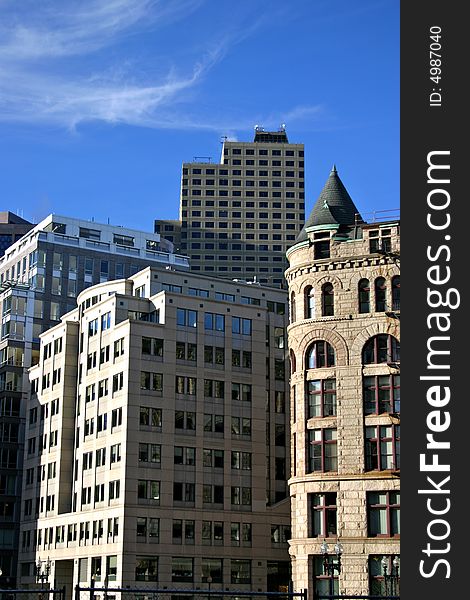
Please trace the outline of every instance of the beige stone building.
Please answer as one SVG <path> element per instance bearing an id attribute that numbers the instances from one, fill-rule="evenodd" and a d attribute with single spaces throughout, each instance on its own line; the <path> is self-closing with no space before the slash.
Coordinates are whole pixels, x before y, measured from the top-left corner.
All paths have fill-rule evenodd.
<path id="1" fill-rule="evenodd" d="M 290 504 L 287 491 L 289 406 L 286 364 L 287 292 L 165 269 L 148 268 L 124 280 L 101 283 L 78 294 L 78 308 L 62 316 L 60 323 L 41 335 L 39 364 L 30 369 L 31 392 L 27 417 L 19 569 L 21 586 L 35 584 L 34 563 L 50 560 L 49 586 L 66 585 L 69 598 L 75 584 L 163 588 L 267 590 L 289 585 Z"/>
<path id="2" fill-rule="evenodd" d="M 399 333 L 400 319 L 399 240 L 399 221 L 364 223 L 334 167 L 295 245 L 288 250 L 289 267 L 286 273 L 290 297 L 290 320 L 288 342 L 291 359 L 291 434 L 292 470 L 289 482 L 292 507 L 292 537 L 290 543 L 294 589 L 308 588 L 311 599 L 322 593 L 373 594 L 398 592 L 400 485 L 399 419 L 400 377 Z M 336 542 L 342 546 L 340 570 L 334 549 Z M 328 556 L 322 556 L 322 542 L 328 544 Z"/>

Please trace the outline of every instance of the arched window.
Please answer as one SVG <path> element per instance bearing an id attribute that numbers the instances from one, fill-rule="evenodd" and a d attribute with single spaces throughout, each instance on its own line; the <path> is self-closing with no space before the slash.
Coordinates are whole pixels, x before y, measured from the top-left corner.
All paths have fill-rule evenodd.
<path id="1" fill-rule="evenodd" d="M 325 283 L 322 287 L 322 316 L 334 316 L 334 289 L 332 283 Z"/>
<path id="2" fill-rule="evenodd" d="M 375 280 L 375 308 L 376 312 L 385 312 L 386 308 L 386 281 L 384 277 L 380 277 Z"/>
<path id="3" fill-rule="evenodd" d="M 400 345 L 398 340 L 393 336 L 386 334 L 379 334 L 369 339 L 364 346 L 362 360 L 363 364 L 369 364 L 392 363 L 400 362 Z"/>
<path id="4" fill-rule="evenodd" d="M 296 359 L 295 354 L 293 350 L 290 350 L 290 373 L 292 374 L 296 372 Z"/>
<path id="5" fill-rule="evenodd" d="M 293 292 L 291 293 L 290 306 L 290 319 L 291 323 L 295 322 L 296 318 L 296 310 L 295 293 Z"/>
<path id="6" fill-rule="evenodd" d="M 370 313 L 370 284 L 368 279 L 361 279 L 358 285 L 359 307 L 359 313 L 361 314 Z"/>
<path id="7" fill-rule="evenodd" d="M 321 340 L 312 343 L 307 352 L 307 360 L 306 369 L 312 369 L 326 367 L 331 367 L 335 365 L 335 353 L 333 347 L 328 342 Z"/>
<path id="8" fill-rule="evenodd" d="M 400 276 L 396 276 L 392 278 L 392 310 L 395 311 L 399 311 L 400 309 Z"/>
<path id="9" fill-rule="evenodd" d="M 305 312 L 305 318 L 315 318 L 315 300 L 314 289 L 312 286 L 308 286 L 305 290 L 304 300 Z"/>

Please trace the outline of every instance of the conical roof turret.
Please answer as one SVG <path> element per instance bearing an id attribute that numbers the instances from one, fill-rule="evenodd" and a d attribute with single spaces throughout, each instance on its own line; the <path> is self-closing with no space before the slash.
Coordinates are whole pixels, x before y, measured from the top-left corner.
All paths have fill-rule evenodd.
<path id="1" fill-rule="evenodd" d="M 307 230 L 312 227 L 318 228 L 323 225 L 352 225 L 362 220 L 358 210 L 341 180 L 339 176 L 335 165 L 333 165 L 330 174 L 304 226 L 296 240 L 296 244 L 308 239 Z"/>

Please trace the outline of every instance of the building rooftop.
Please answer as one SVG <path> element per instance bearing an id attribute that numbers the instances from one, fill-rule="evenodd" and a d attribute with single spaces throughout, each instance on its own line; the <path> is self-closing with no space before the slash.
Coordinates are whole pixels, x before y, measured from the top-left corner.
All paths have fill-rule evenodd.
<path id="1" fill-rule="evenodd" d="M 307 232 L 309 228 L 325 225 L 351 225 L 362 223 L 363 219 L 340 178 L 335 165 L 334 165 L 324 186 L 305 224 L 296 240 L 296 243 L 308 240 Z"/>
<path id="2" fill-rule="evenodd" d="M 254 129 L 255 129 L 254 142 L 271 143 L 288 143 L 287 132 L 286 134 L 285 125 L 281 125 L 280 129 L 275 132 L 270 132 L 266 131 L 263 127 L 256 125 Z"/>
<path id="3" fill-rule="evenodd" d="M 2 211 L 0 214 L 0 223 L 5 224 L 15 224 L 32 225 L 32 223 L 13 213 L 9 211 Z"/>

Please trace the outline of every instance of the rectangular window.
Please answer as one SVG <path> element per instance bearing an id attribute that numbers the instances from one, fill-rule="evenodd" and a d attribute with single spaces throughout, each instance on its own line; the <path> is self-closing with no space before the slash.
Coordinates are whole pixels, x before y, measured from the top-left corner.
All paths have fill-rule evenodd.
<path id="1" fill-rule="evenodd" d="M 79 237 L 82 237 L 88 239 L 99 241 L 101 233 L 100 230 L 90 229 L 91 228 L 80 227 L 79 230 Z"/>
<path id="2" fill-rule="evenodd" d="M 107 312 L 101 316 L 101 330 L 104 331 L 110 329 L 111 325 L 111 312 Z"/>
<path id="3" fill-rule="evenodd" d="M 158 582 L 158 557 L 136 557 L 135 581 Z"/>
<path id="4" fill-rule="evenodd" d="M 123 372 L 113 375 L 113 394 L 123 389 L 124 383 L 124 376 Z"/>
<path id="5" fill-rule="evenodd" d="M 172 557 L 172 582 L 193 582 L 194 578 L 193 567 L 194 559 L 185 557 Z"/>
<path id="6" fill-rule="evenodd" d="M 205 313 L 204 318 L 204 324 L 205 330 L 211 330 L 224 332 L 225 328 L 225 320 L 224 315 L 211 313 Z"/>
<path id="7" fill-rule="evenodd" d="M 224 432 L 224 416 L 220 415 L 204 414 L 204 432 L 209 432 L 223 434 Z"/>
<path id="8" fill-rule="evenodd" d="M 240 505 L 251 506 L 252 501 L 251 488 L 247 487 L 233 486 L 231 488 L 231 504 L 235 506 Z"/>
<path id="9" fill-rule="evenodd" d="M 173 502 L 183 502 L 191 504 L 189 505 L 194 505 L 195 497 L 195 483 L 178 482 L 173 482 Z"/>
<path id="10" fill-rule="evenodd" d="M 204 397 L 224 399 L 224 388 L 225 386 L 224 381 L 204 379 Z"/>
<path id="11" fill-rule="evenodd" d="M 400 425 L 388 425 L 386 426 L 369 426 L 365 428 L 365 449 L 366 471 L 379 470 L 396 470 L 400 469 Z"/>
<path id="12" fill-rule="evenodd" d="M 334 416 L 336 415 L 336 379 L 327 379 L 325 380 L 309 380 L 307 389 L 308 407 L 308 411 L 307 412 L 308 418 Z"/>
<path id="13" fill-rule="evenodd" d="M 144 407 L 140 407 L 140 426 L 153 428 L 157 429 L 161 429 L 162 425 L 162 410 L 157 408 Z"/>
<path id="14" fill-rule="evenodd" d="M 139 443 L 139 462 L 151 463 L 154 465 L 161 465 L 161 445 L 157 444 Z"/>
<path id="15" fill-rule="evenodd" d="M 111 464 L 122 461 L 121 460 L 121 443 L 117 444 L 111 445 L 110 450 L 110 462 Z"/>
<path id="16" fill-rule="evenodd" d="M 316 493 L 308 494 L 309 520 L 309 537 L 333 537 L 337 536 L 337 495 L 334 491 L 327 493 Z"/>
<path id="17" fill-rule="evenodd" d="M 92 320 L 88 323 L 88 334 L 90 338 L 98 333 L 98 320 L 97 318 Z"/>
<path id="18" fill-rule="evenodd" d="M 337 433 L 336 429 L 328 429 L 308 429 L 308 436 L 309 443 L 308 448 L 308 464 L 309 472 L 324 472 L 337 471 Z"/>
<path id="19" fill-rule="evenodd" d="M 240 334 L 244 335 L 251 336 L 252 330 L 252 323 L 251 319 L 242 318 L 238 317 L 232 317 L 232 334 Z"/>
<path id="20" fill-rule="evenodd" d="M 175 411 L 175 429 L 186 430 L 191 431 L 195 431 L 196 427 L 196 413 L 192 412 L 180 411 Z"/>
<path id="21" fill-rule="evenodd" d="M 146 480 L 138 480 L 137 493 L 137 497 L 139 501 L 149 501 L 153 504 L 160 504 L 160 481 Z"/>
<path id="22" fill-rule="evenodd" d="M 368 533 L 370 537 L 400 537 L 400 492 L 392 491 L 387 492 L 367 492 Z"/>
<path id="23" fill-rule="evenodd" d="M 380 375 L 378 376 L 369 376 L 363 378 L 363 386 L 364 414 L 400 413 L 400 375 Z"/>
<path id="24" fill-rule="evenodd" d="M 184 447 L 174 446 L 174 464 L 184 465 L 188 465 L 195 466 L 195 459 L 196 453 L 195 448 L 191 447 Z"/>
<path id="25" fill-rule="evenodd" d="M 124 338 L 120 338 L 120 339 L 115 341 L 114 344 L 114 358 L 118 358 L 124 354 Z"/>
<path id="26" fill-rule="evenodd" d="M 251 560 L 239 559 L 231 559 L 231 584 L 251 584 Z"/>
<path id="27" fill-rule="evenodd" d="M 187 327 L 197 327 L 197 311 L 179 308 L 177 308 L 177 325 Z"/>
<path id="28" fill-rule="evenodd" d="M 162 392 L 163 382 L 163 375 L 159 373 L 154 373 L 143 371 L 141 373 L 141 390 L 145 390 Z"/>

